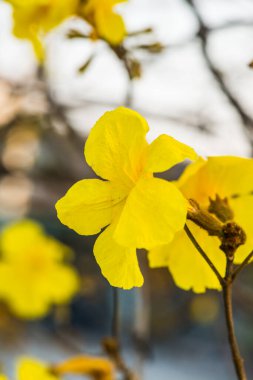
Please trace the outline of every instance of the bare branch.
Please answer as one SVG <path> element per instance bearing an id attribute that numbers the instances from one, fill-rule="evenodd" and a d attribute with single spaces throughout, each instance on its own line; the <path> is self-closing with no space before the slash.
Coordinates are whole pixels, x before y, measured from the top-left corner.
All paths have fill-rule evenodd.
<path id="1" fill-rule="evenodd" d="M 252 250 L 242 263 L 239 265 L 232 275 L 232 280 L 236 280 L 235 279 L 242 270 L 243 270 L 253 257 L 253 250 Z"/>
<path id="2" fill-rule="evenodd" d="M 186 223 L 184 228 L 187 235 L 191 241 L 192 243 L 203 258 L 209 266 L 219 281 L 222 287 L 224 284 L 224 280 L 219 272 L 215 266 L 204 251 L 200 246 L 191 232 Z"/>
<path id="3" fill-rule="evenodd" d="M 244 129 L 250 141 L 253 148 L 253 119 L 243 108 L 240 103 L 236 98 L 227 85 L 225 80 L 222 74 L 215 66 L 210 58 L 208 51 L 208 38 L 210 30 L 208 26 L 205 23 L 200 13 L 193 0 L 185 0 L 188 5 L 190 6 L 196 17 L 198 21 L 199 25 L 199 29 L 197 35 L 201 43 L 201 47 L 204 58 L 207 66 L 220 89 L 229 102 L 234 108 L 237 112 L 241 119 L 243 123 Z"/>

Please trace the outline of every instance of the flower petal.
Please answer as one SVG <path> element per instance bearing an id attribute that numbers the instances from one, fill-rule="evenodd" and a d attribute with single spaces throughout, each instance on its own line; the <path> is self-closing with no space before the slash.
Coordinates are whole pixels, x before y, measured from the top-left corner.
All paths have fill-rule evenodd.
<path id="1" fill-rule="evenodd" d="M 60 380 L 58 376 L 56 376 L 51 373 L 46 365 L 36 360 L 31 359 L 27 357 L 24 357 L 19 360 L 17 368 L 17 378 L 20 380 Z"/>
<path id="2" fill-rule="evenodd" d="M 253 160 L 239 157 L 229 157 L 225 156 L 221 157 L 209 157 L 207 161 L 198 161 L 188 166 L 178 184 L 181 190 L 187 198 L 191 198 L 196 200 L 203 206 L 207 206 L 209 203 L 209 197 L 213 197 L 217 194 L 221 197 L 231 197 L 232 195 L 245 194 L 253 190 Z"/>
<path id="3" fill-rule="evenodd" d="M 98 8 L 96 14 L 95 18 L 96 22 L 96 26 L 100 37 L 104 38 L 106 40 L 110 43 L 114 45 L 120 44 L 125 37 L 126 31 L 125 25 L 122 17 L 114 12 L 110 9 L 109 10 L 105 10 L 101 8 Z"/>
<path id="4" fill-rule="evenodd" d="M 107 112 L 100 118 L 92 129 L 85 145 L 85 155 L 87 162 L 100 177 L 122 184 L 126 188 L 130 189 L 138 178 L 142 168 L 144 152 L 146 151 L 147 144 L 145 136 L 149 128 L 145 119 L 136 112 L 123 107 L 120 107 L 113 111 Z"/>
<path id="5" fill-rule="evenodd" d="M 235 263 L 241 263 L 247 255 L 251 252 L 253 245 L 253 231 L 252 227 L 253 213 L 253 160 L 251 159 L 236 157 L 224 157 L 209 157 L 208 160 L 199 160 L 195 163 L 189 165 L 178 182 L 178 186 L 185 196 L 196 200 L 203 207 L 208 207 L 209 203 L 209 197 L 214 198 L 217 193 L 221 197 L 227 197 L 230 205 L 234 213 L 234 220 L 243 228 L 246 233 L 247 237 L 246 243 L 238 248 L 235 255 Z M 204 236 L 202 241 L 198 241 L 201 245 L 205 243 L 206 238 Z M 220 250 L 216 250 L 217 255 Z"/>
<path id="6" fill-rule="evenodd" d="M 253 214 L 253 194 L 249 194 L 233 199 L 231 199 L 229 203 L 234 213 L 236 223 L 242 227 L 246 234 L 246 240 L 245 244 L 239 247 L 235 254 L 235 264 L 241 264 L 248 254 L 252 251 L 253 247 L 253 230 L 252 226 Z M 253 180 L 251 183 L 253 184 Z"/>
<path id="7" fill-rule="evenodd" d="M 52 304 L 61 304 L 69 302 L 69 301 L 78 290 L 78 278 L 74 270 L 64 265 L 56 265 L 52 267 L 52 269 L 45 272 L 43 277 L 39 275 L 35 276 L 27 271 L 26 275 L 9 265 L 2 263 L 0 265 L 0 298 L 6 302 L 14 313 L 21 318 L 32 319 L 45 316 L 48 312 Z"/>
<path id="8" fill-rule="evenodd" d="M 205 292 L 207 288 L 220 290 L 221 288 L 219 281 L 203 258 L 193 245 L 184 231 L 180 231 L 176 235 L 172 243 L 158 247 L 150 251 L 148 256 L 150 265 L 153 268 L 168 266 L 169 269 L 177 286 L 185 290 L 192 290 L 197 293 L 201 293 Z M 225 270 L 226 262 L 224 253 L 219 250 L 220 243 L 218 238 L 208 236 L 206 232 L 190 222 L 187 222 L 196 239 L 212 261 L 222 276 L 225 274 Z"/>
<path id="9" fill-rule="evenodd" d="M 134 287 L 141 287 L 143 284 L 143 277 L 140 271 L 135 248 L 128 248 L 118 245 L 113 238 L 114 226 L 109 226 L 98 238 L 94 246 L 94 254 L 97 262 L 101 269 L 102 273 L 112 286 L 113 286 L 125 289 L 130 289 Z"/>
<path id="10" fill-rule="evenodd" d="M 111 223 L 114 210 L 124 197 L 124 195 L 116 192 L 110 182 L 94 179 L 89 179 L 87 180 L 82 180 L 73 185 L 66 194 L 66 195 L 57 202 L 56 207 L 58 217 L 62 223 L 71 228 L 81 235 L 92 235 L 101 231 L 101 229 Z"/>
<path id="11" fill-rule="evenodd" d="M 0 238 L 0 246 L 2 258 L 11 262 L 15 262 L 21 257 L 27 256 L 27 250 L 31 247 L 37 247 L 42 238 L 44 242 L 44 236 L 42 227 L 37 223 L 31 220 L 24 219 L 17 222 L 8 225 L 2 230 Z"/>
<path id="12" fill-rule="evenodd" d="M 51 304 L 37 292 L 37 288 L 36 283 L 29 281 L 29 279 L 24 279 L 20 281 L 20 279 L 16 273 L 17 271 L 10 266 L 3 263 L 0 266 L 0 298 L 5 301 L 13 312 L 13 313 L 22 318 L 26 318 L 31 319 L 40 317 L 46 315 Z"/>
<path id="13" fill-rule="evenodd" d="M 170 252 L 170 247 L 171 243 L 169 244 L 163 245 L 156 247 L 152 249 L 148 252 L 148 256 L 149 266 L 152 268 L 158 268 L 167 267 L 168 265 L 169 258 Z"/>
<path id="14" fill-rule="evenodd" d="M 186 220 L 186 216 L 187 208 L 185 199 L 175 185 L 161 179 L 155 178 L 142 178 L 137 183 L 129 195 L 115 230 L 114 237 L 117 242 L 121 245 L 131 247 L 144 248 L 148 249 L 159 245 L 168 243 L 173 239 L 176 232 L 183 228 Z"/>
<path id="15" fill-rule="evenodd" d="M 145 169 L 150 172 L 161 172 L 165 171 L 188 158 L 188 159 L 192 160 L 196 160 L 198 156 L 194 150 L 190 147 L 182 143 L 167 135 L 161 135 L 150 144 L 148 148 L 147 159 L 145 166 Z"/>
<path id="16" fill-rule="evenodd" d="M 77 293 L 79 286 L 79 280 L 77 275 L 75 271 L 70 267 L 66 265 L 62 264 L 63 265 L 55 265 L 52 270 L 45 274 L 46 278 L 46 282 L 44 278 L 44 280 L 38 281 L 36 285 L 37 289 L 36 288 L 37 295 L 47 301 L 50 306 L 55 303 L 60 304 L 68 303 L 71 299 Z"/>

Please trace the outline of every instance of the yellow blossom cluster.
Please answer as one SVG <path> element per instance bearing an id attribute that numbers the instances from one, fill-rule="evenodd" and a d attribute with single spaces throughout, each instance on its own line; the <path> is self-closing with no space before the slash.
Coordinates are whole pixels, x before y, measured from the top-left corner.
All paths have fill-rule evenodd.
<path id="1" fill-rule="evenodd" d="M 44 57 L 43 39 L 45 35 L 67 18 L 75 14 L 78 3 L 78 0 L 53 0 L 55 1 L 47 0 L 5 0 L 13 6 L 13 17 L 14 23 L 13 28 L 13 32 L 16 37 L 29 40 L 32 42 L 36 55 L 39 61 L 43 61 Z"/>
<path id="2" fill-rule="evenodd" d="M 37 223 L 31 220 L 22 220 L 6 227 L 2 232 L 0 236 L 0 250 L 1 254 L 0 265 L 0 299 L 6 302 L 13 313 L 22 318 L 38 318 L 46 315 L 53 304 L 61 304 L 69 302 L 78 289 L 78 277 L 74 269 L 62 261 L 71 253 L 70 249 L 55 239 L 45 234 L 41 226 Z"/>
<path id="3" fill-rule="evenodd" d="M 16 37 L 29 40 L 33 45 L 34 50 L 37 57 L 40 62 L 44 60 L 44 40 L 46 35 L 65 20 L 73 16 L 81 17 L 91 25 L 93 29 L 91 37 L 104 39 L 113 45 L 118 44 L 122 41 L 126 33 L 123 18 L 118 14 L 114 12 L 114 6 L 125 0 L 86 0 L 88 1 L 77 0 L 4 0 L 12 5 L 13 9 L 13 32 Z"/>
<path id="4" fill-rule="evenodd" d="M 184 230 L 190 199 L 194 199 L 204 209 L 208 210 L 210 199 L 219 196 L 227 199 L 234 215 L 234 221 L 243 228 L 247 236 L 247 243 L 239 247 L 233 263 L 240 264 L 253 247 L 253 231 L 251 227 L 251 221 L 253 217 L 253 199 L 252 195 L 253 173 L 253 160 L 233 157 L 211 157 L 206 160 L 197 157 L 193 149 L 166 135 L 161 135 L 149 145 L 146 140 L 146 135 L 149 129 L 146 119 L 134 111 L 121 107 L 113 111 L 105 113 L 97 122 L 91 131 L 86 143 L 84 152 L 87 163 L 101 179 L 82 180 L 73 185 L 66 194 L 56 205 L 58 216 L 62 223 L 73 229 L 78 233 L 84 235 L 100 234 L 94 246 L 94 254 L 103 274 L 112 285 L 126 289 L 142 286 L 143 278 L 139 267 L 136 253 L 137 249 L 144 248 L 149 251 L 149 261 L 151 268 L 168 267 L 177 285 L 186 290 L 191 289 L 199 294 L 209 288 L 219 290 L 221 286 L 216 276 L 188 238 Z M 209 236 L 205 230 L 188 221 L 189 227 L 209 258 L 215 265 L 221 276 L 225 275 L 226 258 L 220 247 L 220 242 L 217 237 Z M 163 172 L 186 159 L 196 161 L 189 165 L 177 182 L 172 183 L 156 177 L 154 173 Z"/>

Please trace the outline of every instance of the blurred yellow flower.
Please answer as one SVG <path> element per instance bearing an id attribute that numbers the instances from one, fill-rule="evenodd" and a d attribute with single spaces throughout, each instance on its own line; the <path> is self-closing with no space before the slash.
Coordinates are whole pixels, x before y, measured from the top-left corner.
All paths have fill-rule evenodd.
<path id="1" fill-rule="evenodd" d="M 47 314 L 52 304 L 60 304 L 68 302 L 76 292 L 78 288 L 78 278 L 74 269 L 63 263 L 64 256 L 70 252 L 68 248 L 53 238 L 46 235 L 40 225 L 30 220 L 24 220 L 8 226 L 4 229 L 1 235 L 0 240 L 1 261 L 0 262 L 0 298 L 5 301 L 16 315 L 23 318 L 34 318 L 41 317 Z"/>
<path id="2" fill-rule="evenodd" d="M 123 2 L 128 0 L 87 0 L 81 8 L 81 14 L 94 28 L 95 34 L 99 37 L 104 39 L 113 45 L 120 44 L 125 37 L 126 31 L 124 22 L 122 18 L 119 14 L 115 13 L 113 9 L 116 4 Z"/>
<path id="3" fill-rule="evenodd" d="M 43 61 L 44 57 L 43 39 L 47 33 L 57 26 L 67 18 L 75 14 L 76 13 L 79 0 L 8 0 L 4 0 L 13 6 L 13 17 L 14 21 L 13 32 L 16 37 L 29 40 L 33 43 L 34 50 L 39 61 Z"/>
<path id="4" fill-rule="evenodd" d="M 67 360 L 61 363 L 50 366 L 44 363 L 29 357 L 22 358 L 18 361 L 16 373 L 17 380 L 58 380 L 62 379 L 62 376 L 70 374 L 77 375 L 83 375 L 88 376 L 92 379 L 109 380 L 115 380 L 115 370 L 114 366 L 110 360 L 104 358 L 84 356 L 79 356 Z M 0 379 L 1 380 L 7 380 L 6 378 Z"/>
<path id="5" fill-rule="evenodd" d="M 34 359 L 26 357 L 23 358 L 19 360 L 17 367 L 17 380 L 60 380 L 60 378 L 50 373 L 48 367 L 43 363 Z"/>
<path id="6" fill-rule="evenodd" d="M 60 221 L 81 235 L 91 235 L 99 233 L 103 228 L 109 225 L 98 238 L 94 247 L 94 254 L 103 274 L 107 278 L 111 285 L 127 289 L 137 286 L 142 286 L 143 278 L 139 268 L 136 253 L 136 248 L 149 248 L 170 242 L 173 238 L 176 232 L 183 228 L 186 219 L 187 205 L 186 201 L 175 185 L 167 181 L 154 177 L 153 173 L 162 172 L 185 160 L 186 158 L 195 159 L 197 154 L 189 147 L 166 135 L 162 135 L 149 145 L 145 137 L 149 129 L 146 120 L 137 112 L 121 107 L 113 111 L 105 113 L 98 121 L 92 129 L 85 145 L 85 155 L 87 162 L 99 177 L 106 180 L 96 179 L 82 180 L 73 185 L 64 197 L 57 202 L 56 207 Z"/>
<path id="7" fill-rule="evenodd" d="M 58 364 L 50 366 L 36 359 L 28 357 L 24 357 L 18 360 L 16 371 L 16 380 L 58 380 L 62 379 L 62 376 L 66 374 L 83 375 L 88 376 L 93 379 L 108 380 L 115 380 L 115 369 L 113 363 L 109 359 L 87 356 L 78 356 L 80 357 L 75 357 Z M 0 374 L 0 380 L 9 380 L 6 376 Z"/>
<path id="8" fill-rule="evenodd" d="M 230 207 L 233 209 L 235 222 L 243 228 L 247 236 L 246 244 L 240 246 L 235 255 L 235 263 L 241 263 L 246 256 L 253 249 L 253 230 L 252 226 L 253 214 L 253 160 L 236 157 L 211 157 L 206 160 L 201 159 L 195 163 L 189 165 L 181 177 L 178 182 L 178 186 L 187 199 L 195 199 L 200 205 L 200 206 L 207 209 L 209 204 L 209 197 L 214 199 L 217 193 L 222 198 L 228 197 Z M 220 289 L 220 284 L 210 268 L 192 244 L 184 231 L 180 231 L 176 235 L 171 244 L 164 245 L 151 250 L 149 253 L 149 260 L 151 267 L 161 267 L 168 266 L 177 285 L 186 290 L 191 289 L 197 293 L 205 292 L 206 288 L 215 289 Z M 225 269 L 226 261 L 224 253 L 219 249 L 220 244 L 220 240 L 215 237 L 208 236 L 207 232 L 198 227 L 189 220 L 187 224 L 198 242 L 218 269 L 222 277 L 225 273 Z"/>
<path id="9" fill-rule="evenodd" d="M 115 380 L 115 369 L 113 363 L 108 359 L 97 357 L 86 356 L 82 355 L 82 356 L 71 358 L 61 363 L 57 364 L 53 366 L 53 371 L 59 375 L 69 374 L 84 375 L 89 376 L 93 379 L 106 380 Z"/>

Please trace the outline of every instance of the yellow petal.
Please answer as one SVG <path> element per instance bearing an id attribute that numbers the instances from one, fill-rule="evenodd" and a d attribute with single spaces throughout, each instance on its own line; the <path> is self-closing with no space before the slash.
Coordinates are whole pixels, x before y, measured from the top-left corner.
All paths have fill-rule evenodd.
<path id="1" fill-rule="evenodd" d="M 143 162 L 147 144 L 145 136 L 149 129 L 148 125 L 145 119 L 136 112 L 126 108 L 121 107 L 113 111 L 107 112 L 100 118 L 92 129 L 85 145 L 85 156 L 88 164 L 91 166 L 98 176 L 118 183 L 129 190 L 138 178 L 143 166 Z"/>
<path id="2" fill-rule="evenodd" d="M 115 380 L 115 375 L 114 371 L 115 371 L 113 363 L 108 359 L 100 357 L 94 357 L 83 355 L 68 359 L 65 361 L 60 363 L 53 366 L 55 373 L 60 375 L 71 374 L 77 374 L 86 375 L 94 379 L 94 373 L 96 373 L 98 379 L 103 380 Z"/>
<path id="3" fill-rule="evenodd" d="M 197 155 L 194 150 L 190 147 L 182 143 L 167 135 L 161 135 L 149 145 L 148 150 L 147 156 L 147 160 L 145 165 L 145 169 L 150 172 L 161 172 L 165 171 L 186 159 L 195 160 L 197 159 Z"/>
<path id="4" fill-rule="evenodd" d="M 5 228 L 1 237 L 1 242 L 2 260 L 0 263 L 0 298 L 7 303 L 13 312 L 17 315 L 23 318 L 37 318 L 46 315 L 53 303 L 61 303 L 68 302 L 78 289 L 78 279 L 74 269 L 66 265 L 62 262 L 66 254 L 71 250 L 56 240 L 46 235 L 38 224 L 33 221 L 25 220 L 13 224 Z"/>
<path id="5" fill-rule="evenodd" d="M 36 7 L 37 6 L 45 6 L 49 4 L 50 2 L 50 0 L 4 0 L 7 2 L 16 7 L 26 9 L 28 10 Z"/>
<path id="6" fill-rule="evenodd" d="M 134 287 L 141 287 L 143 284 L 143 277 L 140 271 L 135 248 L 126 248 L 119 245 L 113 240 L 114 226 L 109 226 L 98 238 L 94 246 L 94 254 L 97 262 L 101 269 L 102 273 L 112 286 L 113 286 L 125 289 L 130 289 Z"/>
<path id="7" fill-rule="evenodd" d="M 192 198 L 199 202 L 202 207 L 208 207 L 209 203 L 209 197 L 214 198 L 217 193 L 222 197 L 228 197 L 230 206 L 234 212 L 235 217 L 234 220 L 243 228 L 246 233 L 247 237 L 246 243 L 239 248 L 235 255 L 235 262 L 239 263 L 243 261 L 247 254 L 251 252 L 253 245 L 253 231 L 252 227 L 253 213 L 253 195 L 251 194 L 253 189 L 253 160 L 239 157 L 225 157 L 209 157 L 207 161 L 201 160 L 188 166 L 178 182 L 178 186 L 187 198 Z M 216 249 L 217 256 L 221 250 Z M 201 245 L 205 241 L 200 241 Z"/>
<path id="8" fill-rule="evenodd" d="M 76 14 L 78 6 L 79 6 L 79 0 L 55 0 L 52 2 L 49 1 L 48 10 L 43 14 L 42 12 L 41 23 L 41 27 L 45 33 L 49 32 L 51 30 L 56 27 L 62 22 L 66 19 Z"/>
<path id="9" fill-rule="evenodd" d="M 33 45 L 34 50 L 37 57 L 40 62 L 44 60 L 44 54 L 45 56 L 43 40 L 46 34 L 61 23 L 68 17 L 74 15 L 77 9 L 78 0 L 55 0 L 52 2 L 49 0 L 32 0 L 28 1 L 14 0 L 6 0 L 14 6 L 13 17 L 14 21 L 13 32 L 16 37 L 24 39 L 30 40 Z"/>
<path id="10" fill-rule="evenodd" d="M 56 207 L 58 217 L 62 223 L 71 228 L 81 235 L 92 235 L 101 231 L 101 229 L 111 223 L 113 215 L 113 209 L 121 202 L 125 195 L 117 194 L 114 190 L 110 182 L 94 179 L 90 179 L 88 180 L 82 180 L 73 185 L 66 194 L 66 195 L 57 202 Z"/>
<path id="11" fill-rule="evenodd" d="M 128 197 L 116 227 L 114 235 L 115 240 L 121 245 L 131 247 L 144 248 L 148 249 L 169 242 L 173 239 L 176 232 L 183 228 L 186 220 L 186 209 L 187 211 L 186 201 L 178 189 L 172 184 L 164 180 L 156 178 L 141 178 L 131 192 Z"/>
<path id="12" fill-rule="evenodd" d="M 154 268 L 167 265 L 177 286 L 185 290 L 192 290 L 197 293 L 201 293 L 205 292 L 207 288 L 220 290 L 221 289 L 219 281 L 208 265 L 194 246 L 184 231 L 180 231 L 176 235 L 171 244 L 158 247 L 149 252 L 149 260 L 151 267 Z M 208 255 L 222 276 L 224 276 L 226 263 L 225 256 L 218 248 L 220 244 L 218 238 L 208 236 L 206 232 L 190 222 L 187 222 L 191 231 L 200 245 Z"/>
<path id="13" fill-rule="evenodd" d="M 55 265 L 50 269 L 44 271 L 40 274 L 32 273 L 28 271 L 23 271 L 10 265 L 2 263 L 0 265 L 0 298 L 6 302 L 14 314 L 22 318 L 29 319 L 39 318 L 45 316 L 54 303 L 59 304 L 67 303 L 74 295 L 77 291 L 79 285 L 77 276 L 74 270 L 69 267 L 62 265 Z"/>
<path id="14" fill-rule="evenodd" d="M 239 247 L 235 254 L 235 263 L 240 264 L 253 249 L 253 230 L 252 226 L 253 216 L 253 194 L 249 194 L 241 197 L 230 200 L 230 205 L 234 213 L 235 217 L 235 221 L 242 227 L 245 232 L 247 237 L 245 244 Z M 251 181 L 252 185 L 253 185 L 253 180 Z"/>
<path id="15" fill-rule="evenodd" d="M 0 298 L 5 301 L 10 308 L 13 313 L 19 317 L 24 318 L 31 319 L 41 317 L 47 314 L 50 304 L 37 290 L 37 284 L 32 281 L 32 278 L 22 279 L 18 278 L 16 271 L 9 266 L 1 263 L 0 268 Z"/>
<path id="16" fill-rule="evenodd" d="M 53 376 L 55 375 L 50 374 L 48 368 L 42 363 L 36 360 L 27 357 L 23 357 L 25 358 L 20 359 L 17 366 L 17 380 L 60 380 L 58 376 Z"/>
<path id="17" fill-rule="evenodd" d="M 24 219 L 14 223 L 6 226 L 1 233 L 0 240 L 1 253 L 3 258 L 9 261 L 16 261 L 20 255 L 25 254 L 27 251 L 28 247 L 37 247 L 38 243 L 43 235 L 43 230 L 41 226 L 37 223 L 31 220 Z"/>
<path id="18" fill-rule="evenodd" d="M 111 0 L 111 2 L 113 6 L 118 4 L 121 3 L 126 2 L 129 0 Z"/>
<path id="19" fill-rule="evenodd" d="M 200 168 L 205 165 L 207 161 L 201 157 L 199 157 L 196 161 L 189 164 L 182 173 L 177 181 L 177 186 L 181 189 L 183 189 L 184 184 L 188 184 L 191 183 L 191 178 L 190 180 L 191 176 L 193 181 L 194 181 L 194 176 L 198 173 Z"/>
<path id="20" fill-rule="evenodd" d="M 148 252 L 148 256 L 149 266 L 152 268 L 158 268 L 167 267 L 168 265 L 169 256 L 170 248 L 171 243 L 169 244 L 163 245 L 153 248 Z M 178 232 L 176 236 L 180 234 Z"/>
<path id="21" fill-rule="evenodd" d="M 65 265 L 59 265 L 52 268 L 52 271 L 46 274 L 46 280 L 40 281 L 37 285 L 37 290 L 38 297 L 41 297 L 45 300 L 51 305 L 53 303 L 60 304 L 67 303 L 74 296 L 77 291 L 79 287 L 79 281 L 77 276 L 75 272 L 72 268 Z"/>
<path id="22" fill-rule="evenodd" d="M 122 17 L 111 10 L 105 10 L 101 8 L 98 8 L 96 14 L 95 18 L 96 26 L 99 36 L 101 37 L 113 45 L 117 45 L 121 43 L 124 38 L 126 34 L 126 30 L 124 22 Z"/>
<path id="23" fill-rule="evenodd" d="M 186 171 L 184 178 L 179 181 L 179 186 L 181 190 L 187 198 L 192 198 L 198 201 L 203 206 L 209 204 L 209 197 L 213 197 L 217 194 L 223 197 L 229 197 L 235 194 L 243 194 L 252 191 L 253 185 L 253 160 L 244 158 L 234 157 L 225 157 L 209 157 L 207 161 L 190 164 Z M 190 176 L 186 175 L 188 171 L 194 172 Z"/>

